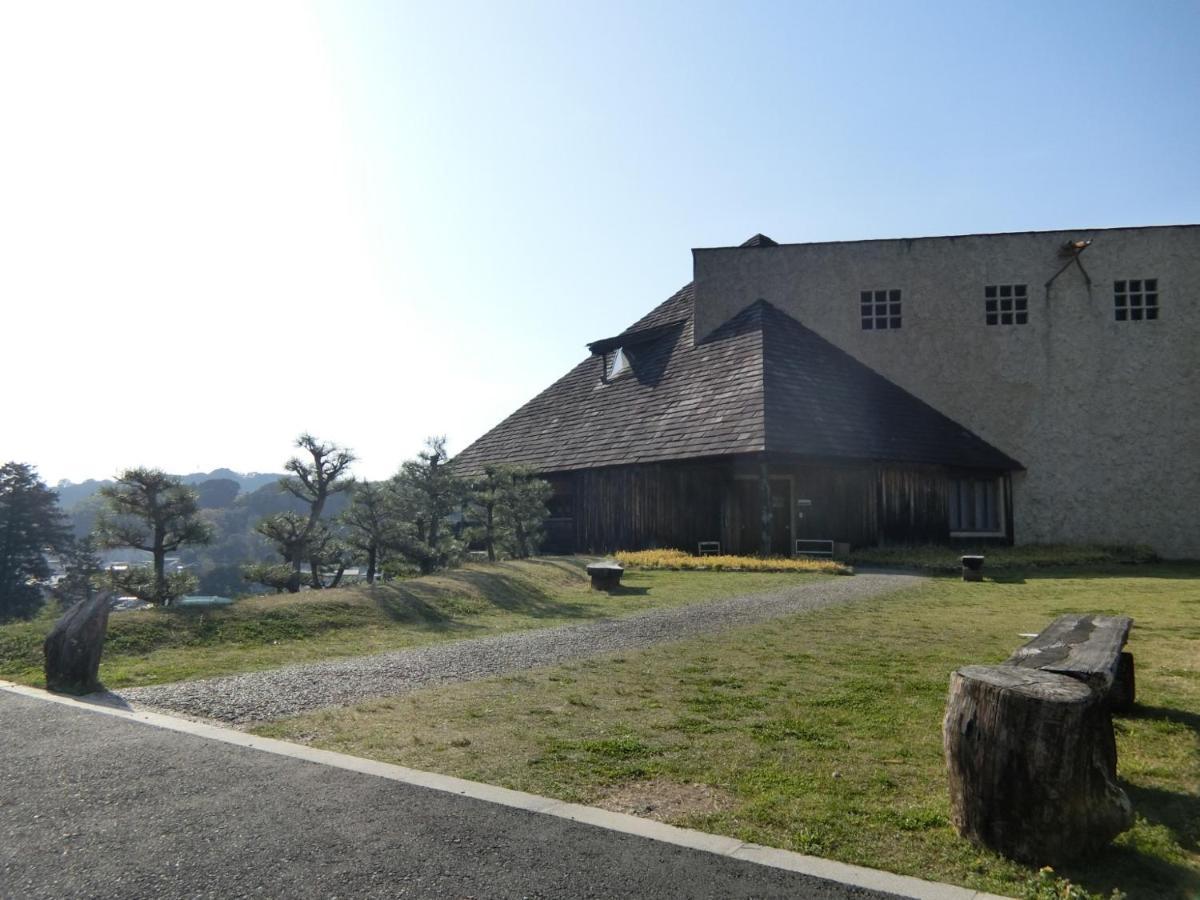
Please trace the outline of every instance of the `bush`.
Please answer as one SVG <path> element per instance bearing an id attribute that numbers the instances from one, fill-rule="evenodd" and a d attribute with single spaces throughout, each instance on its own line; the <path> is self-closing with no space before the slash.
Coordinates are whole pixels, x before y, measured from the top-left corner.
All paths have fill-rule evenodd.
<path id="1" fill-rule="evenodd" d="M 679 549 L 657 549 L 653 550 L 617 552 L 616 558 L 622 565 L 631 568 L 670 570 L 771 572 L 795 572 L 825 574 L 850 574 L 852 570 L 840 563 L 831 560 L 777 557 L 766 558 L 728 555 L 693 556 Z"/>

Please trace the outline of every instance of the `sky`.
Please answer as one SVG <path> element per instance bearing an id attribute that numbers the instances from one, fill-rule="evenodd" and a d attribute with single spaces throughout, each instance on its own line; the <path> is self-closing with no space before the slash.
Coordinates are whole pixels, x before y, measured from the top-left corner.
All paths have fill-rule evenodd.
<path id="1" fill-rule="evenodd" d="M 386 2 L 0 3 L 0 460 L 33 463 L 48 482 L 106 477 L 136 464 L 176 471 L 278 471 L 304 430 L 355 450 L 359 477 L 385 478 L 437 433 L 459 451 L 586 356 L 585 343 L 619 332 L 691 279 L 691 248 L 737 244 L 759 231 L 783 242 L 1200 222 L 1200 2 L 958 3 Z"/>

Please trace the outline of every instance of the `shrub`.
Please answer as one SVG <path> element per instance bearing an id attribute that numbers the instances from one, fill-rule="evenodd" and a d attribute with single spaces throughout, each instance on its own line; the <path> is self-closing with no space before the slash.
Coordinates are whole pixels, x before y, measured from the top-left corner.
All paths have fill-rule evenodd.
<path id="1" fill-rule="evenodd" d="M 615 557 L 622 565 L 631 568 L 670 570 L 769 572 L 795 572 L 825 574 L 850 574 L 851 570 L 846 566 L 833 560 L 778 557 L 767 558 L 727 555 L 693 556 L 679 549 L 657 549 L 651 550 L 618 552 Z"/>

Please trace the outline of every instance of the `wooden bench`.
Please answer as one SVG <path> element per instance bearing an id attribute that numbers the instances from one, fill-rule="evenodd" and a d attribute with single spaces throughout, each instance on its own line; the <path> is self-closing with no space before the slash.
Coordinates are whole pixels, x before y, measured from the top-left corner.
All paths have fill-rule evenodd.
<path id="1" fill-rule="evenodd" d="M 794 556 L 803 556 L 832 559 L 834 555 L 834 540 L 812 540 L 798 539 L 795 541 Z"/>
<path id="2" fill-rule="evenodd" d="M 1031 640 L 1012 654 L 1004 664 L 1066 675 L 1083 681 L 1104 697 L 1114 711 L 1125 711 L 1132 707 L 1135 699 L 1134 666 L 1132 653 L 1122 652 L 1134 622 L 1129 617 L 1086 614 L 1067 614 L 1059 617 Z"/>
<path id="3" fill-rule="evenodd" d="M 1133 622 L 1127 616 L 1061 615 L 999 666 L 964 666 L 953 673 L 942 734 L 949 776 L 952 821 L 961 835 L 1020 861 L 1051 865 L 1099 850 L 1133 823 L 1131 803 L 1116 781 L 1116 747 L 1110 711 L 1133 704 L 1133 657 L 1123 651 Z"/>
<path id="4" fill-rule="evenodd" d="M 719 541 L 700 541 L 698 544 L 698 555 L 702 556 L 710 555 L 721 556 L 721 545 Z"/>

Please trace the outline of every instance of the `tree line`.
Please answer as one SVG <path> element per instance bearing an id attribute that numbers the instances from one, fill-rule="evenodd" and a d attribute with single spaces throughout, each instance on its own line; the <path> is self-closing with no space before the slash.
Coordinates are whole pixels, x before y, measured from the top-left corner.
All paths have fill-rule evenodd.
<path id="1" fill-rule="evenodd" d="M 296 509 L 263 516 L 253 528 L 274 550 L 276 562 L 250 562 L 241 568 L 243 580 L 281 592 L 337 587 L 349 566 L 364 566 L 368 584 L 384 574 L 430 573 L 459 563 L 470 546 L 477 546 L 493 561 L 501 557 L 528 557 L 540 548 L 550 486 L 520 467 L 492 466 L 473 479 L 458 476 L 446 452 L 444 438 L 430 438 L 415 458 L 405 461 L 392 478 L 375 482 L 356 480 L 350 471 L 357 457 L 348 449 L 305 433 L 295 439 L 296 454 L 285 463 L 286 476 L 278 482 L 280 490 L 298 501 Z M 75 602 L 95 583 L 158 605 L 165 605 L 197 589 L 197 577 L 189 571 L 167 571 L 167 555 L 212 542 L 214 530 L 204 513 L 197 489 L 156 468 L 130 468 L 99 490 L 100 505 L 89 535 L 73 537 L 53 491 L 40 481 L 33 466 L 13 462 L 0 466 L 0 620 L 35 613 L 45 598 L 41 584 L 50 576 L 46 553 L 58 553 L 67 572 L 54 591 L 62 602 Z M 100 549 L 133 548 L 149 554 L 151 565 L 105 570 L 97 555 Z M 329 515 L 330 500 L 343 494 L 350 498 L 336 515 Z"/>

